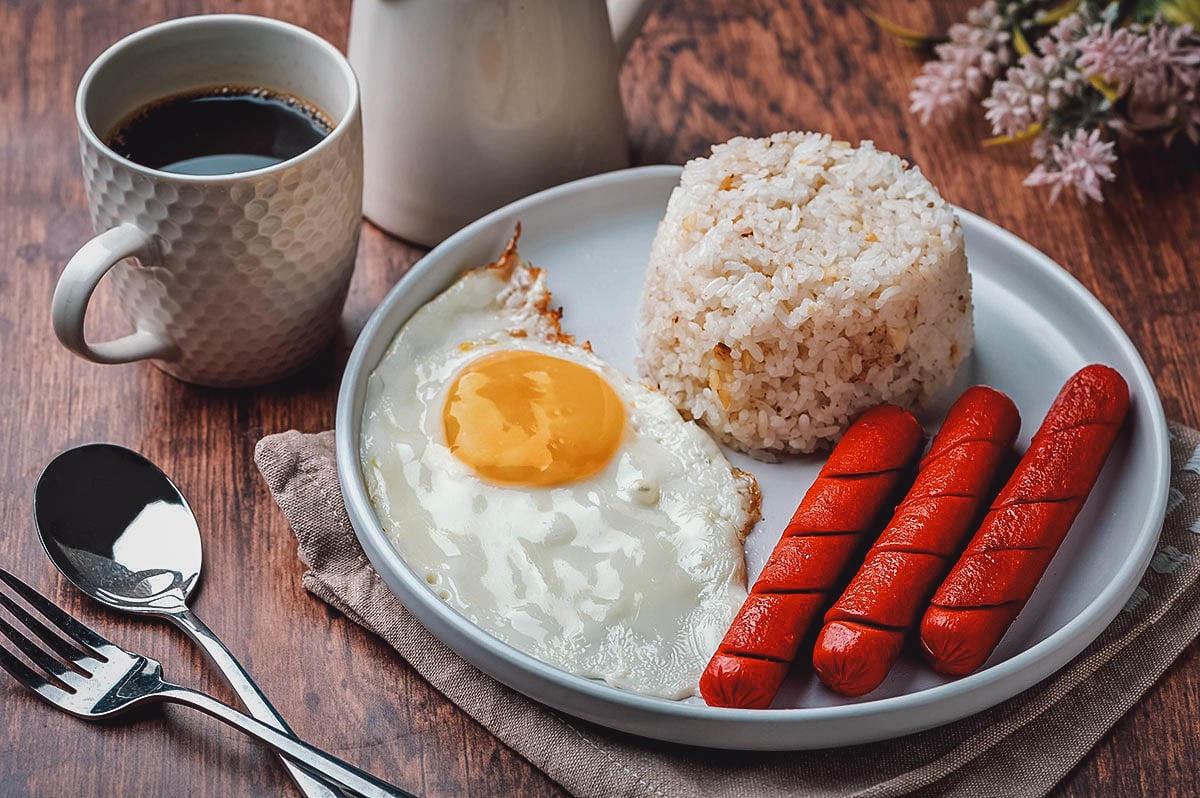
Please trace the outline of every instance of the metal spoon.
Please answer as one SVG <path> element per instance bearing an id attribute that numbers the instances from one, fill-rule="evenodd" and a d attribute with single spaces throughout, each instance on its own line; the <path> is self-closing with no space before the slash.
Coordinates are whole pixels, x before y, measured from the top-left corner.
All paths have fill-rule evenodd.
<path id="1" fill-rule="evenodd" d="M 101 443 L 81 446 L 61 453 L 44 469 L 35 490 L 34 513 L 41 540 L 51 560 L 66 577 L 88 596 L 117 610 L 163 618 L 177 625 L 203 650 L 228 681 L 252 716 L 288 734 L 294 734 L 218 637 L 188 609 L 186 602 L 198 582 L 201 568 L 201 539 L 197 522 L 182 493 L 160 469 L 138 453 L 119 446 Z M 300 790 L 310 798 L 335 798 L 339 794 L 286 759 L 284 764 Z"/>

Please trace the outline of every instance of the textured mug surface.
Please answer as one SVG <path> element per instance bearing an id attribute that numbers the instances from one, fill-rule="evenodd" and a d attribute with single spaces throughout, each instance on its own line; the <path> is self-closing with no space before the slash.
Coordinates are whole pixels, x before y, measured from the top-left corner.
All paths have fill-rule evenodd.
<path id="1" fill-rule="evenodd" d="M 134 257 L 113 265 L 111 275 L 121 306 L 134 327 L 166 344 L 156 364 L 168 373 L 191 382 L 220 386 L 265 384 L 300 369 L 326 345 L 337 328 L 353 268 L 361 222 L 362 172 L 361 120 L 355 76 L 335 48 L 307 31 L 274 20 L 236 15 L 217 15 L 176 20 L 149 28 L 119 42 L 101 56 L 81 81 L 77 105 L 82 163 L 92 220 L 97 232 L 133 225 L 145 237 Z M 256 85 L 287 92 L 317 105 L 336 125 L 326 138 L 297 157 L 263 169 L 227 175 L 195 176 L 156 171 L 120 157 L 102 142 L 117 120 L 148 100 L 197 87 L 214 85 Z M 137 358 L 93 358 L 105 363 Z"/>

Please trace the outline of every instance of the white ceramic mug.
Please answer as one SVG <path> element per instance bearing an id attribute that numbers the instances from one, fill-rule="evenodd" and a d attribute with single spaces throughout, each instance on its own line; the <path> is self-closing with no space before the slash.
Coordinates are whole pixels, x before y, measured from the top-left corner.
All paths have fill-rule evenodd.
<path id="1" fill-rule="evenodd" d="M 326 346 L 337 328 L 353 268 L 361 224 L 362 152 L 359 92 L 354 72 L 336 48 L 309 31 L 277 20 L 241 15 L 208 15 L 172 20 L 138 31 L 110 47 L 87 69 L 76 94 L 76 114 L 87 195 L 96 235 L 73 256 L 61 275 L 53 299 L 52 316 L 57 337 L 67 348 L 96 363 L 121 363 L 150 358 L 167 373 L 189 382 L 217 386 L 267 384 L 301 368 Z M 160 171 L 124 159 L 103 142 L 114 126 L 128 114 L 152 101 L 188 90 L 225 85 L 265 87 L 298 97 L 319 108 L 335 125 L 329 135 L 299 156 L 263 169 L 224 175 L 198 176 Z M 136 332 L 109 342 L 91 343 L 83 335 L 87 305 L 100 280 L 110 272 L 119 302 Z"/>
<path id="2" fill-rule="evenodd" d="M 465 224 L 510 201 L 558 183 L 627 166 L 629 158 L 624 117 L 617 82 L 619 64 L 653 4 L 651 0 L 499 0 L 353 0 L 348 55 L 362 82 L 367 168 L 364 207 L 368 219 L 392 233 L 424 245 L 434 245 Z"/>

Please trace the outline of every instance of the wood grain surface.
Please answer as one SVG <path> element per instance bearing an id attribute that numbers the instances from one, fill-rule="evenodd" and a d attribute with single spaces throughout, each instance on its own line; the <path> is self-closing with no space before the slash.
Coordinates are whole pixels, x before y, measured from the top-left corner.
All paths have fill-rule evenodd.
<path id="1" fill-rule="evenodd" d="M 55 343 L 49 323 L 49 300 L 61 266 L 90 233 L 75 140 L 72 93 L 88 62 L 121 36 L 162 19 L 208 11 L 254 12 L 298 23 L 345 47 L 350 0 L 5 0 L 0 6 L 0 327 L 0 563 L 123 644 L 162 659 L 169 677 L 233 701 L 231 693 L 180 634 L 159 623 L 124 619 L 86 602 L 54 572 L 36 541 L 30 502 L 39 471 L 57 451 L 85 441 L 108 440 L 142 450 L 177 480 L 199 516 L 205 543 L 205 573 L 193 607 L 238 655 L 301 737 L 424 796 L 560 795 L 562 790 L 435 692 L 386 646 L 302 591 L 295 543 L 252 463 L 253 444 L 264 434 L 293 428 L 314 432 L 332 426 L 336 388 L 349 346 L 374 306 L 422 252 L 367 226 L 338 342 L 304 375 L 264 390 L 214 391 L 183 385 L 144 365 L 102 367 L 83 362 Z M 621 75 L 636 163 L 682 162 L 724 138 L 792 128 L 823 130 L 853 141 L 866 138 L 919 164 L 947 198 L 1017 233 L 1063 265 L 1099 296 L 1141 349 L 1172 419 L 1200 426 L 1197 342 L 1200 338 L 1200 243 L 1195 150 L 1130 153 L 1105 205 L 1048 204 L 1046 193 L 1021 187 L 1031 165 L 1023 150 L 980 149 L 987 130 L 977 114 L 951 130 L 924 129 L 907 112 L 906 94 L 920 59 L 875 29 L 851 2 L 695 2 L 664 2 L 650 18 Z M 141 795 L 237 796 L 294 793 L 278 763 L 256 744 L 195 712 L 173 706 L 130 723 L 88 725 L 45 707 L 5 677 L 0 679 L 0 796 Z M 1200 658 L 1193 647 L 1056 790 L 1062 796 L 1196 794 L 1200 754 Z M 942 25 L 970 4 L 887 1 L 875 8 L 915 28 Z M 102 286 L 89 326 L 95 336 L 118 335 L 125 327 L 107 287 Z"/>

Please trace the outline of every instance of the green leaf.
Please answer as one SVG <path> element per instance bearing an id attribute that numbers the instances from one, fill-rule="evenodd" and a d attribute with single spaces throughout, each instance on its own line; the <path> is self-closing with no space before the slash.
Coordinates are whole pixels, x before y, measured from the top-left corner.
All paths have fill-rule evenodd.
<path id="1" fill-rule="evenodd" d="M 1013 46 L 1019 56 L 1024 56 L 1031 53 L 1032 49 L 1023 33 L 1018 25 L 1014 25 L 1012 32 L 1012 38 Z"/>
<path id="2" fill-rule="evenodd" d="M 1034 24 L 1040 26 L 1050 26 L 1065 18 L 1075 12 L 1081 4 L 1081 0 L 1069 0 L 1054 8 L 1047 10 L 1034 18 Z"/>
<path id="3" fill-rule="evenodd" d="M 1162 0 L 1159 9 L 1166 20 L 1175 25 L 1190 24 L 1200 28 L 1200 0 Z"/>
<path id="4" fill-rule="evenodd" d="M 1151 22 L 1161 10 L 1166 14 L 1165 7 L 1174 3 L 1174 0 L 1121 0 L 1121 2 L 1112 4 L 1119 7 L 1119 18 L 1122 24 Z M 1115 24 L 1117 20 L 1107 20 Z"/>
<path id="5" fill-rule="evenodd" d="M 906 46 L 915 49 L 923 49 L 948 40 L 945 36 L 924 33 L 898 25 L 869 9 L 864 9 L 865 15 L 881 28 Z"/>
<path id="6" fill-rule="evenodd" d="M 1011 136 L 997 136 L 983 140 L 982 144 L 986 147 L 1019 143 L 1031 140 L 1037 137 L 1042 131 L 1042 123 L 1034 123 L 1023 131 Z"/>
<path id="7" fill-rule="evenodd" d="M 1098 90 L 1105 98 L 1110 103 L 1115 103 L 1119 97 L 1119 85 L 1105 80 L 1100 75 L 1091 75 L 1088 79 L 1092 86 Z"/>

